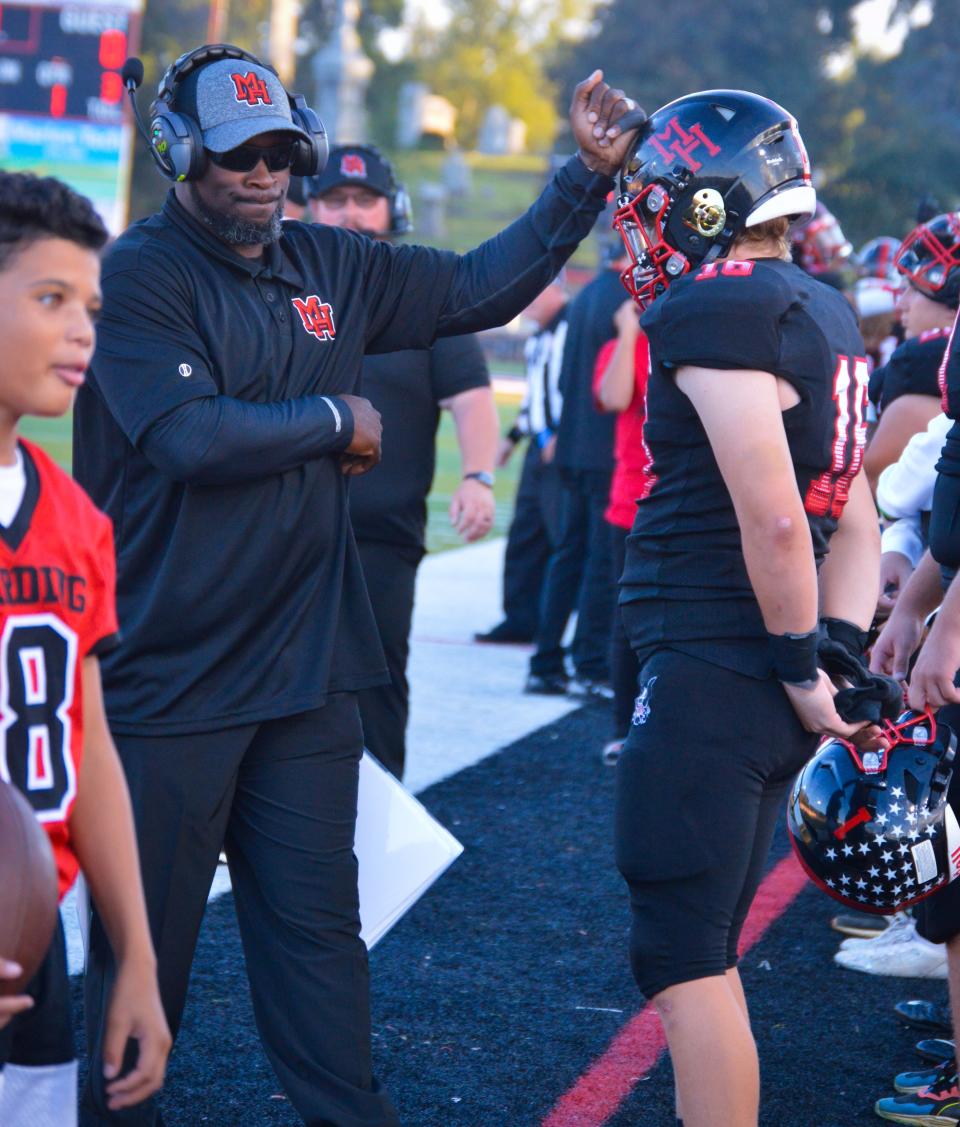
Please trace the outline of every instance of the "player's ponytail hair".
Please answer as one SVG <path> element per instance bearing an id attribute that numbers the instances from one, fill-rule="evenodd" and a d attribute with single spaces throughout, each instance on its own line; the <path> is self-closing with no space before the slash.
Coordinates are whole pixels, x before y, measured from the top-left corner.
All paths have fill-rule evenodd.
<path id="1" fill-rule="evenodd" d="M 777 257 L 787 261 L 791 260 L 789 233 L 790 219 L 784 215 L 760 223 L 751 227 L 745 227 L 735 240 L 734 245 L 740 248 L 746 248 L 748 252 L 753 244 L 760 244 L 772 241 L 777 245 L 778 252 Z"/>
<path id="2" fill-rule="evenodd" d="M 40 177 L 27 173 L 0 172 L 0 269 L 5 268 L 11 258 L 31 244 L 43 238 L 60 238 L 94 251 L 101 250 L 110 236 L 90 201 L 56 178 Z"/>

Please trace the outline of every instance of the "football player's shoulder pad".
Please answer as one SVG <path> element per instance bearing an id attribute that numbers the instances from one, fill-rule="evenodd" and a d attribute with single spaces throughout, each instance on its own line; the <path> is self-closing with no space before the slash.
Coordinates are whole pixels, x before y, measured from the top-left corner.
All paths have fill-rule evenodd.
<path id="1" fill-rule="evenodd" d="M 780 316 L 796 298 L 794 287 L 779 269 L 762 261 L 750 260 L 727 260 L 703 264 L 694 271 L 673 283 L 663 302 L 664 317 L 685 315 L 689 309 L 695 309 L 702 315 L 743 313 L 746 306 L 755 307 L 772 316 Z"/>
<path id="2" fill-rule="evenodd" d="M 795 289 L 779 269 L 759 261 L 747 260 L 709 262 L 674 282 L 665 295 L 653 303 L 641 322 L 660 361 L 668 366 L 700 364 L 706 367 L 771 369 L 779 353 L 779 329 L 781 318 L 798 299 Z"/>

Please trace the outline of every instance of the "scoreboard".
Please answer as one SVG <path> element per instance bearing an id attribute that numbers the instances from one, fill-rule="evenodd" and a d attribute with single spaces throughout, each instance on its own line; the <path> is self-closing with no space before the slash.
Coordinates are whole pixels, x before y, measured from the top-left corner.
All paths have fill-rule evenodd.
<path id="1" fill-rule="evenodd" d="M 125 220 L 131 138 L 126 95 L 120 73 L 124 60 L 138 49 L 142 0 L 44 0 L 0 2 L 0 167 L 59 176 L 92 198 L 113 231 L 121 228 Z"/>

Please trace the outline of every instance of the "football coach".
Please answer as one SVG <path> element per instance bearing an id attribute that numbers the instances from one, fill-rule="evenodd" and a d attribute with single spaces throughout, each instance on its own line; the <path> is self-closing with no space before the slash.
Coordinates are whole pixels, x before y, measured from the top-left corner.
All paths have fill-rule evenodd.
<path id="1" fill-rule="evenodd" d="M 319 172 L 327 150 L 322 125 L 301 99 L 288 94 L 272 70 L 238 48 L 210 44 L 180 57 L 162 79 L 147 132 L 155 162 L 173 186 L 160 212 L 130 227 L 112 246 L 103 265 L 104 308 L 94 360 L 74 413 L 75 475 L 116 526 L 121 645 L 102 662 L 108 714 L 130 786 L 162 998 L 173 1035 L 180 1024 L 194 948 L 220 849 L 227 852 L 258 1030 L 284 1091 L 303 1120 L 314 1127 L 397 1127 L 398 1115 L 371 1071 L 367 952 L 360 938 L 354 835 L 361 736 L 356 693 L 387 679 L 347 511 L 347 479 L 380 459 L 380 417 L 358 391 L 363 354 L 428 348 L 435 337 L 485 329 L 513 318 L 554 276 L 599 215 L 630 136 L 616 124 L 634 105 L 596 72 L 575 90 L 569 119 L 579 148 L 521 219 L 467 255 L 377 241 L 334 227 L 281 222 L 289 177 Z M 86 986 L 89 1073 L 82 1099 L 84 1124 L 158 1125 L 163 1121 L 152 1101 L 111 1116 L 103 1099 L 104 1003 L 115 971 L 103 928 L 94 916 Z"/>

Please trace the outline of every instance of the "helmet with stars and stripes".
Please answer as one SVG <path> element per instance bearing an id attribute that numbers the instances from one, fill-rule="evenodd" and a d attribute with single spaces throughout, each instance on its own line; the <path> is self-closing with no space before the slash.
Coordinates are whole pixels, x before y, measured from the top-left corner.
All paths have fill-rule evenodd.
<path id="1" fill-rule="evenodd" d="M 889 915 L 926 897 L 960 874 L 960 823 L 946 799 L 958 743 L 952 730 L 928 714 L 905 713 L 896 724 L 885 722 L 886 748 L 869 752 L 837 738 L 825 740 L 797 777 L 788 802 L 787 821 L 792 844 L 803 867 L 816 884 L 845 905 L 863 911 Z"/>

